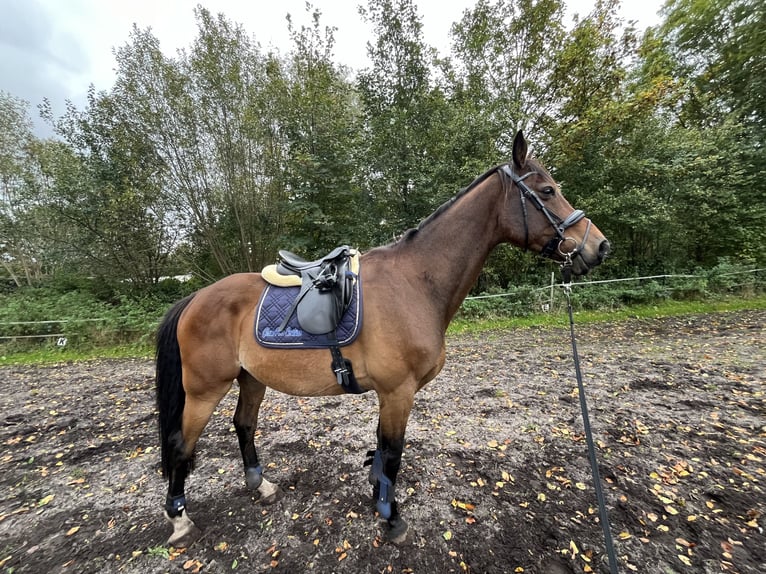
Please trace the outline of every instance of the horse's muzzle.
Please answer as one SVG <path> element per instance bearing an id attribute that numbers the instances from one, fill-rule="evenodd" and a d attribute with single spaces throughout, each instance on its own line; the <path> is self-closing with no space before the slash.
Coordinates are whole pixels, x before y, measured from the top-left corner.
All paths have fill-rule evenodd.
<path id="1" fill-rule="evenodd" d="M 598 264 L 601 264 L 605 260 L 609 253 L 611 248 L 610 244 L 608 240 L 604 239 L 599 245 L 598 253 L 597 258 Z"/>
<path id="2" fill-rule="evenodd" d="M 599 244 L 595 252 L 584 249 L 576 249 L 576 256 L 572 258 L 572 270 L 575 275 L 579 276 L 586 275 L 590 270 L 603 263 L 610 251 L 610 244 L 608 240 L 604 239 Z"/>

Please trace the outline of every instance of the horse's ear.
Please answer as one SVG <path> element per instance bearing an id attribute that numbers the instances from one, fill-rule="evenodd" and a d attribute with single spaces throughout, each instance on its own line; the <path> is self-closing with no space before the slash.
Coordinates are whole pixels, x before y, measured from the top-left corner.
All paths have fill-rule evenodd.
<path id="1" fill-rule="evenodd" d="M 513 162 L 516 167 L 520 169 L 524 168 L 527 157 L 528 146 L 521 130 L 519 130 L 514 138 L 512 154 Z"/>

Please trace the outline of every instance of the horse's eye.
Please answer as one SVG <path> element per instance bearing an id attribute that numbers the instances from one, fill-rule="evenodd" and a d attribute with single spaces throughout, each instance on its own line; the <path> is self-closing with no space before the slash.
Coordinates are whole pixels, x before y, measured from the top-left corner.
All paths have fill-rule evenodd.
<path id="1" fill-rule="evenodd" d="M 551 197 L 556 194 L 555 193 L 555 188 L 554 188 L 550 186 L 547 186 L 541 190 L 541 193 L 546 196 Z"/>

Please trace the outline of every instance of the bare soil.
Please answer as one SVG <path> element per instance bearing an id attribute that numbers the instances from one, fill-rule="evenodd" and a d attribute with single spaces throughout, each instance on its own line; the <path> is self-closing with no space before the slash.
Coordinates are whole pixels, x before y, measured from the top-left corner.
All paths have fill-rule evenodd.
<path id="1" fill-rule="evenodd" d="M 166 487 L 160 476 L 153 390 L 153 363 L 148 360 L 108 360 L 69 364 L 0 368 L 0 573 L 318 572 L 323 573 L 556 573 L 608 571 L 580 414 L 567 328 L 532 328 L 449 338 L 447 367 L 417 396 L 396 493 L 411 530 L 400 546 L 384 542 L 372 505 L 364 452 L 373 447 L 378 404 L 374 395 L 304 400 L 269 392 L 262 410 L 258 440 L 267 478 L 280 484 L 285 494 L 275 505 L 264 506 L 246 489 L 232 422 L 236 389 L 221 403 L 199 444 L 197 469 L 186 485 L 191 515 L 205 535 L 184 552 L 165 546 L 170 530 L 161 513 Z M 658 573 L 766 573 L 766 495 L 765 311 L 739 312 L 578 326 L 578 341 L 598 455 L 621 572 Z"/>

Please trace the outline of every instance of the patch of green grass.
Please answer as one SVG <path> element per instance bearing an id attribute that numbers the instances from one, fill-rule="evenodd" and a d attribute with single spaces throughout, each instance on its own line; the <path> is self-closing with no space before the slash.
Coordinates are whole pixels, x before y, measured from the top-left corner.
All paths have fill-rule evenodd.
<path id="1" fill-rule="evenodd" d="M 170 558 L 170 552 L 168 548 L 164 546 L 159 545 L 147 548 L 146 552 L 149 556 L 158 557 L 166 559 Z"/>
<path id="2" fill-rule="evenodd" d="M 15 351 L 5 352 L 0 349 L 0 366 L 27 364 L 53 364 L 65 362 L 73 362 L 97 359 L 130 358 L 152 357 L 154 353 L 153 348 L 139 344 L 89 348 L 61 347 L 46 347 L 21 351 Z"/>
<path id="3" fill-rule="evenodd" d="M 575 323 L 590 323 L 642 318 L 655 318 L 684 315 L 745 310 L 766 310 L 766 296 L 747 298 L 728 298 L 723 296 L 718 299 L 710 300 L 690 300 L 686 301 L 666 300 L 653 304 L 640 305 L 604 311 L 600 310 L 575 311 Z M 480 320 L 455 319 L 448 329 L 448 334 L 454 335 L 539 326 L 568 326 L 568 316 L 566 308 L 559 312 L 534 314 L 530 316 Z"/>

